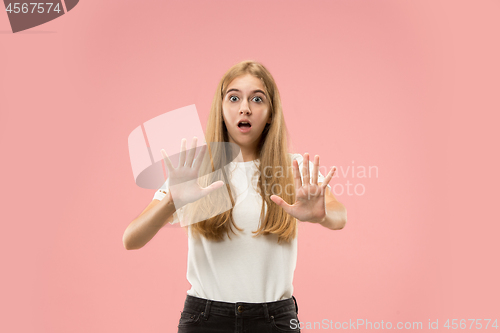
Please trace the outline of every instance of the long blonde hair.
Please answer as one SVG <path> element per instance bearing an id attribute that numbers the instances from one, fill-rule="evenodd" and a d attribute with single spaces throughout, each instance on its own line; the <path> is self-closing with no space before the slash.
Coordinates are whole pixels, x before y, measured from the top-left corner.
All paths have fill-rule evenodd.
<path id="1" fill-rule="evenodd" d="M 269 71 L 261 64 L 255 61 L 247 60 L 232 66 L 224 75 L 219 83 L 212 103 L 205 134 L 205 139 L 212 158 L 205 159 L 200 168 L 203 174 L 207 175 L 215 170 L 224 170 L 224 166 L 231 161 L 232 157 L 226 144 L 217 145 L 218 142 L 229 142 L 228 132 L 222 116 L 222 102 L 228 86 L 234 79 L 246 74 L 250 74 L 261 80 L 265 88 L 266 96 L 270 104 L 271 123 L 265 125 L 257 152 L 259 161 L 258 168 L 258 192 L 263 197 L 259 229 L 253 232 L 255 237 L 261 235 L 276 234 L 278 238 L 278 243 L 289 242 L 296 236 L 297 228 L 297 222 L 295 218 L 288 214 L 280 207 L 270 200 L 270 195 L 274 194 L 278 195 L 290 204 L 295 202 L 295 191 L 291 166 L 291 160 L 288 150 L 288 133 L 285 123 L 280 96 L 276 83 Z M 193 237 L 201 235 L 210 240 L 219 241 L 223 240 L 225 232 L 230 238 L 230 231 L 234 233 L 233 228 L 243 231 L 235 225 L 231 209 L 216 215 L 204 215 L 212 217 L 190 225 Z M 197 212 L 208 212 L 214 209 L 216 202 L 211 202 L 208 196 L 191 205 L 190 208 Z M 230 182 L 227 174 L 222 171 L 222 177 L 230 198 L 233 208 L 235 203 L 232 194 Z M 200 186 L 205 187 L 217 179 L 206 178 L 200 182 Z M 284 190 L 292 187 L 292 191 Z M 264 211 L 267 203 L 267 212 Z M 282 170 L 278 174 L 276 170 Z M 276 187 L 280 190 L 275 192 Z"/>

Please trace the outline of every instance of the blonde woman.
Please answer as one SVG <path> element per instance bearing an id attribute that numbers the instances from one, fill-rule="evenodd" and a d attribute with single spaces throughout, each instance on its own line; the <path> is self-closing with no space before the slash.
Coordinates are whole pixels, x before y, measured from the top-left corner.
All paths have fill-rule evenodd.
<path id="1" fill-rule="evenodd" d="M 174 167 L 163 149 L 162 153 L 168 172 L 168 179 L 155 194 L 151 203 L 126 229 L 123 238 L 126 249 L 140 249 L 168 222 L 172 224 L 191 219 L 185 227 L 188 235 L 188 264 L 187 279 L 191 283 L 179 321 L 178 332 L 300 332 L 297 301 L 293 295 L 293 277 L 297 256 L 297 237 L 298 221 L 315 223 L 332 230 L 343 229 L 347 219 L 346 208 L 332 195 L 329 183 L 335 172 L 334 166 L 324 177 L 319 170 L 319 155 L 311 162 L 307 153 L 303 155 L 289 153 L 287 132 L 278 89 L 270 72 L 260 63 L 253 61 L 243 61 L 230 68 L 220 80 L 212 105 L 205 133 L 206 144 L 195 158 L 197 138 L 193 138 L 190 151 L 186 151 L 186 140 L 182 139 L 178 166 Z M 221 199 L 214 199 L 216 193 L 228 193 L 228 209 L 216 210 L 223 205 Z M 207 176 L 194 182 L 186 181 L 200 174 Z M 231 151 L 230 145 L 238 147 L 238 160 Z"/>

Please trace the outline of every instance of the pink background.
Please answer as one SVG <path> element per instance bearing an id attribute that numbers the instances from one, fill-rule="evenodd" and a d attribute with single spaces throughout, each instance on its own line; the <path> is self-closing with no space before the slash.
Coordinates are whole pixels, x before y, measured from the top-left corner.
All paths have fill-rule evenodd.
<path id="1" fill-rule="evenodd" d="M 297 153 L 320 154 L 322 166 L 378 167 L 378 177 L 363 178 L 340 174 L 329 185 L 363 184 L 364 195 L 337 194 L 336 198 L 348 208 L 348 224 L 342 231 L 333 231 L 304 222 L 299 229 L 299 254 L 294 284 L 301 322 L 367 320 L 374 322 L 422 322 L 426 331 L 429 319 L 438 320 L 441 330 L 446 319 L 499 319 L 499 294 L 498 153 L 500 1 L 371 1 L 92 1 L 86 0 L 61 18 L 24 32 L 12 34 L 5 11 L 0 12 L 0 99 L 1 201 L 2 211 L 0 332 L 175 332 L 189 284 L 186 279 L 187 240 L 182 229 L 172 225 L 161 230 L 143 249 L 127 252 L 122 245 L 123 231 L 153 198 L 154 190 L 138 188 L 134 183 L 126 139 L 132 130 L 154 116 L 195 103 L 204 128 L 217 82 L 231 65 L 247 58 L 263 62 L 274 75 L 282 96 L 286 121 Z"/>

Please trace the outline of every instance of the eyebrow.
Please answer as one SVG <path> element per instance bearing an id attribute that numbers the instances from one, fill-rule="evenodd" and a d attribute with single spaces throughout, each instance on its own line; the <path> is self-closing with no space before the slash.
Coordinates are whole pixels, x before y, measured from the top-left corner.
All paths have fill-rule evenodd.
<path id="1" fill-rule="evenodd" d="M 255 93 L 259 92 L 263 94 L 264 96 L 266 95 L 264 91 L 257 89 L 259 90 L 255 90 L 251 92 L 254 93 Z M 233 88 L 234 89 L 230 89 L 226 92 L 226 96 L 229 92 L 233 91 L 240 92 L 240 90 Z"/>

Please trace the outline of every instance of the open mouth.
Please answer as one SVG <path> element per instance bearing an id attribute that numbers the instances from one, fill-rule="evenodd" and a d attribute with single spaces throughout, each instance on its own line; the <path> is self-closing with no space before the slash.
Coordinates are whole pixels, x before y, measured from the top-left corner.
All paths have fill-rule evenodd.
<path id="1" fill-rule="evenodd" d="M 249 128 L 251 127 L 251 123 L 247 121 L 241 121 L 238 123 L 238 127 L 241 128 Z"/>

